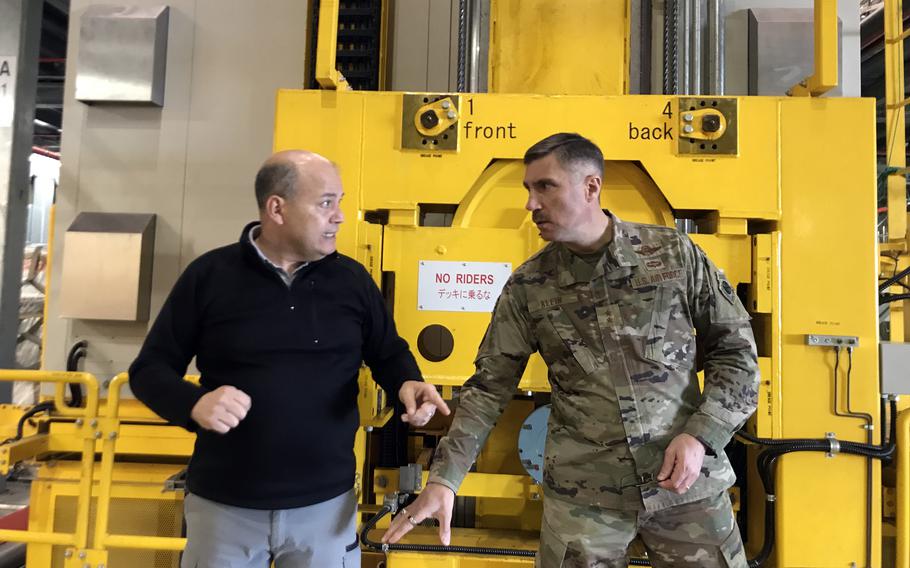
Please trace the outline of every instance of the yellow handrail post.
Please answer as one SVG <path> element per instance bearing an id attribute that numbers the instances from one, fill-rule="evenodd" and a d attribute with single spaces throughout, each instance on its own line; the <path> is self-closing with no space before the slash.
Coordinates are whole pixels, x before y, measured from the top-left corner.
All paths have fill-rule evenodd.
<path id="1" fill-rule="evenodd" d="M 814 73 L 789 90 L 788 94 L 794 96 L 821 96 L 838 85 L 839 42 L 838 35 L 837 2 L 830 0 L 814 0 L 814 60 Z"/>
<path id="2" fill-rule="evenodd" d="M 103 422 L 103 439 L 98 493 L 96 509 L 97 511 L 93 544 L 94 548 L 103 550 L 107 546 L 111 492 L 113 482 L 112 478 L 115 459 L 116 441 L 119 435 L 119 422 L 118 415 L 122 388 L 128 381 L 128 373 L 120 373 L 108 384 L 108 393 Z"/>
<path id="3" fill-rule="evenodd" d="M 83 440 L 80 487 L 77 505 L 75 532 L 71 534 L 51 532 L 32 532 L 17 530 L 0 530 L 0 539 L 5 541 L 65 545 L 69 545 L 84 549 L 87 545 L 94 461 L 95 441 L 99 437 L 98 422 L 99 385 L 96 377 L 88 373 L 21 370 L 0 370 L 0 381 L 7 382 L 16 381 L 56 383 L 56 392 L 62 396 L 54 402 L 59 406 L 62 401 L 63 386 L 68 383 L 78 383 L 85 388 L 85 409 L 68 409 L 70 416 L 77 416 L 81 420 L 80 429 Z"/>
<path id="4" fill-rule="evenodd" d="M 886 135 L 885 159 L 887 167 L 896 169 L 887 179 L 887 219 L 888 245 L 898 251 L 896 271 L 908 266 L 907 252 L 910 247 L 910 236 L 907 232 L 908 222 L 906 211 L 907 195 L 906 140 L 905 131 L 906 127 L 905 80 L 903 37 L 908 33 L 903 30 L 903 0 L 885 0 L 884 6 L 885 96 L 885 117 Z M 910 302 L 891 303 L 890 318 L 890 340 L 897 342 L 910 340 L 907 315 Z M 890 292 L 901 293 L 897 283 Z"/>

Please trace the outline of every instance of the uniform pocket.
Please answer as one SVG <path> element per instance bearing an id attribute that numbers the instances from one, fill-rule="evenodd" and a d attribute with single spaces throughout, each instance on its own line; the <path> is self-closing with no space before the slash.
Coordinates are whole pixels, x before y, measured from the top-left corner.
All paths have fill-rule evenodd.
<path id="1" fill-rule="evenodd" d="M 556 533 L 551 529 L 544 516 L 541 523 L 541 528 L 539 549 L 535 559 L 535 568 L 562 568 L 567 551 L 567 545 L 563 543 Z"/>
<path id="2" fill-rule="evenodd" d="M 589 374 L 595 371 L 599 364 L 595 352 L 602 343 L 601 334 L 595 310 L 592 306 L 576 303 L 563 305 L 547 310 L 547 320 L 560 339 L 562 343 L 585 373 Z"/>
<path id="3" fill-rule="evenodd" d="M 734 523 L 733 529 L 729 535 L 719 547 L 727 568 L 748 568 L 748 562 L 746 558 L 745 553 L 738 526 Z"/>
<path id="4" fill-rule="evenodd" d="M 640 296 L 635 303 L 621 305 L 624 321 L 633 326 L 641 342 L 641 355 L 645 360 L 676 368 L 691 368 L 694 362 L 695 350 L 695 341 L 692 323 L 682 299 L 684 296 L 672 286 L 665 285 L 655 286 L 654 290 Z"/>

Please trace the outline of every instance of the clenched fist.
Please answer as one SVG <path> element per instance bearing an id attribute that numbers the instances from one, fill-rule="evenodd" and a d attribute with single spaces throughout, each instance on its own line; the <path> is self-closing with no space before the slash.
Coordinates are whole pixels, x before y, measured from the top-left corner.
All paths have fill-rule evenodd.
<path id="1" fill-rule="evenodd" d="M 246 393 L 232 386 L 224 385 L 202 396 L 191 410 L 191 418 L 204 429 L 223 434 L 238 426 L 240 421 L 244 419 L 251 406 L 251 399 Z"/>

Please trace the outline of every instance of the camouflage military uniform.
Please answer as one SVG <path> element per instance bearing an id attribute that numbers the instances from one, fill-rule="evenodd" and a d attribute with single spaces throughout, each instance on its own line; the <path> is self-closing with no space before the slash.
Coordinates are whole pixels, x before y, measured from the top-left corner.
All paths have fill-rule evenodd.
<path id="1" fill-rule="evenodd" d="M 551 243 L 516 270 L 503 289 L 476 360 L 476 372 L 462 390 L 454 423 L 436 451 L 430 479 L 456 490 L 475 459 L 495 421 L 514 394 L 530 354 L 538 350 L 550 369 L 552 404 L 545 455 L 544 494 L 576 506 L 652 514 L 676 506 L 717 498 L 734 483 L 734 473 L 722 448 L 756 408 L 758 377 L 756 353 L 749 317 L 726 278 L 690 239 L 669 228 L 623 222 L 612 216 L 613 237 L 598 262 L 589 263 L 560 244 Z M 685 494 L 676 494 L 648 481 L 660 471 L 666 446 L 679 433 L 690 433 L 708 448 L 699 477 Z M 695 368 L 696 344 L 704 360 L 705 390 L 700 393 Z"/>

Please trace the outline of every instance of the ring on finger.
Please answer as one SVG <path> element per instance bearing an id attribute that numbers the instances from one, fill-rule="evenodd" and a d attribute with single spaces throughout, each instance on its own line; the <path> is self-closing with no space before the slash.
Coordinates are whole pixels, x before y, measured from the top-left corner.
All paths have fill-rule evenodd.
<path id="1" fill-rule="evenodd" d="M 415 527 L 419 525 L 419 522 L 416 521 L 413 516 L 408 515 L 407 517 L 407 521 L 413 526 Z"/>

